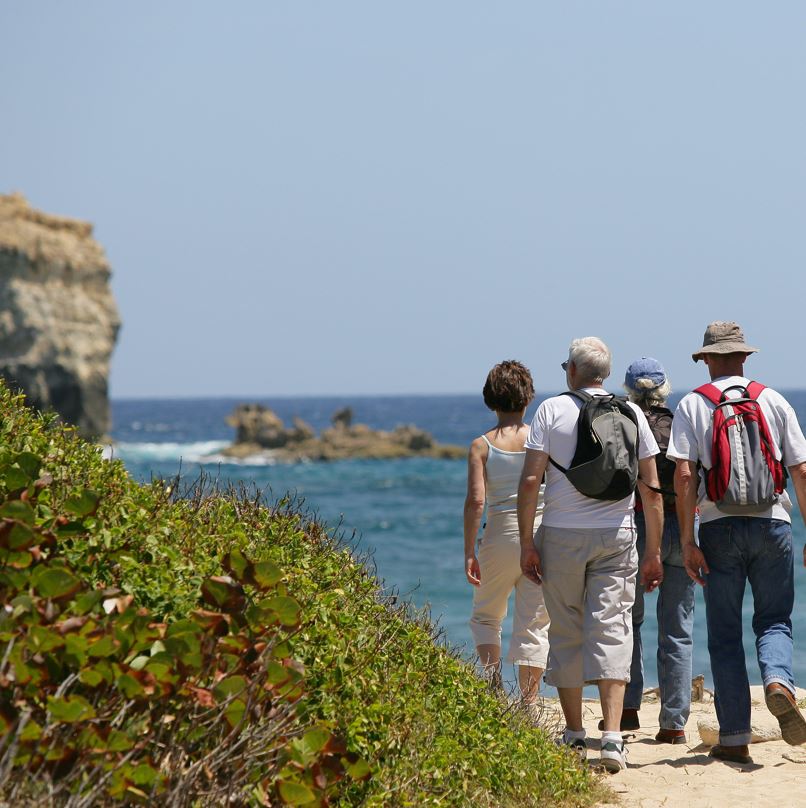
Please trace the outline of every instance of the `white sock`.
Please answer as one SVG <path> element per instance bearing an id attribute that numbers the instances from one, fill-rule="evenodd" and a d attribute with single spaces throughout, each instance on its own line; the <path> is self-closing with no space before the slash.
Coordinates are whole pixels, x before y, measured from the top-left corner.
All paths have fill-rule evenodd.
<path id="1" fill-rule="evenodd" d="M 623 738 L 620 732 L 608 731 L 603 731 L 601 739 L 602 745 L 603 745 L 609 742 L 615 742 L 619 747 L 623 746 Z"/>
<path id="2" fill-rule="evenodd" d="M 580 740 L 585 740 L 586 736 L 586 731 L 584 728 L 578 731 L 572 730 L 567 727 L 565 727 L 563 734 L 565 741 Z"/>

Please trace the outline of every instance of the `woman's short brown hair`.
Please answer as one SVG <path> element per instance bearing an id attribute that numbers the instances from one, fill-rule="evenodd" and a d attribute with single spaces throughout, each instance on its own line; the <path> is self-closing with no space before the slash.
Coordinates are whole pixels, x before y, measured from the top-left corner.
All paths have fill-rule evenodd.
<path id="1" fill-rule="evenodd" d="M 508 413 L 513 413 L 523 411 L 533 399 L 535 394 L 532 377 L 529 370 L 520 362 L 513 360 L 508 360 L 495 365 L 488 375 L 483 390 L 483 397 L 486 405 L 490 410 Z"/>

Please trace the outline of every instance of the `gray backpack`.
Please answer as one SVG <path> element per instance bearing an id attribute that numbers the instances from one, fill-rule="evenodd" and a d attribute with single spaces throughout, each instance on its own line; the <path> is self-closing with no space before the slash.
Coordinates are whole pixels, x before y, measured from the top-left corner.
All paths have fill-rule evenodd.
<path id="1" fill-rule="evenodd" d="M 638 476 L 638 424 L 635 412 L 624 397 L 612 395 L 592 395 L 584 391 L 569 391 L 562 394 L 572 396 L 582 401 L 577 423 L 578 432 L 576 449 L 569 468 L 564 468 L 549 457 L 553 466 L 563 473 L 577 490 L 585 496 L 600 500 L 619 501 L 633 493 Z"/>

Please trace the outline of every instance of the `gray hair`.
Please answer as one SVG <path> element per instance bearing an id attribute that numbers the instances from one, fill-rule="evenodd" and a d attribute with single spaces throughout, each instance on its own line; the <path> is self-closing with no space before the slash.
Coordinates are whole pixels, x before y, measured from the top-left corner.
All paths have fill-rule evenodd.
<path id="1" fill-rule="evenodd" d="M 569 348 L 568 360 L 575 364 L 579 383 L 583 384 L 600 384 L 610 375 L 612 358 L 610 350 L 604 342 L 597 337 L 586 337 L 573 340 Z"/>
<path id="2" fill-rule="evenodd" d="M 672 392 L 670 382 L 668 378 L 660 385 L 655 386 L 650 378 L 640 378 L 636 380 L 636 389 L 632 389 L 625 384 L 623 387 L 628 394 L 629 400 L 643 408 L 651 406 L 663 406 Z"/>

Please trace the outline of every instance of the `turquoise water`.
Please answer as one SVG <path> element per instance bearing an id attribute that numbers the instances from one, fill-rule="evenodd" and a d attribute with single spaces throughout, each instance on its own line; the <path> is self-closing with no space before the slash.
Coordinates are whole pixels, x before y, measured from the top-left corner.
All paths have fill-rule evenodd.
<path id="1" fill-rule="evenodd" d="M 231 439 L 232 431 L 222 419 L 238 402 L 230 400 L 164 401 L 120 401 L 113 404 L 115 451 L 137 479 L 174 476 L 181 466 L 183 477 L 192 478 L 202 469 L 223 481 L 243 481 L 256 485 L 271 499 L 290 492 L 353 542 L 359 553 L 368 553 L 385 585 L 412 599 L 418 606 L 428 605 L 451 643 L 473 653 L 468 621 L 472 591 L 463 574 L 462 511 L 465 492 L 465 462 L 416 458 L 390 461 L 349 460 L 327 464 L 231 464 L 214 454 Z M 282 399 L 265 402 L 287 420 L 296 413 L 318 428 L 326 425 L 330 414 L 345 403 L 353 406 L 356 420 L 380 428 L 392 428 L 399 423 L 414 423 L 433 432 L 440 440 L 464 445 L 490 425 L 490 416 L 475 396 L 341 399 Z M 799 562 L 806 531 L 798 515 L 793 522 L 796 543 L 795 674 L 800 685 L 806 683 L 806 572 Z M 694 674 L 703 673 L 710 683 L 702 593 L 698 590 L 695 625 Z M 644 635 L 647 654 L 646 687 L 657 683 L 651 646 L 657 631 L 652 604 L 655 596 L 649 595 Z M 747 597 L 745 645 L 751 682 L 760 683 L 750 625 L 751 603 Z M 806 417 L 806 393 L 788 394 L 797 410 Z"/>

